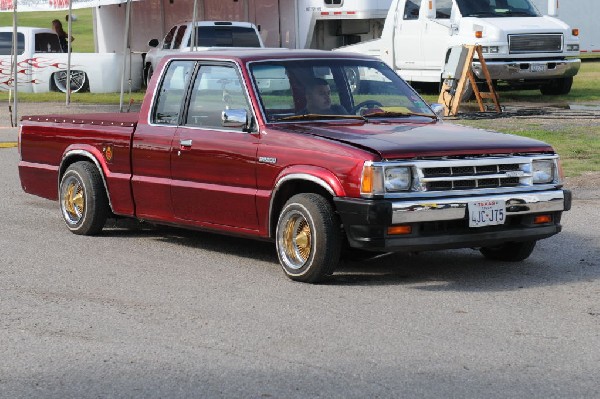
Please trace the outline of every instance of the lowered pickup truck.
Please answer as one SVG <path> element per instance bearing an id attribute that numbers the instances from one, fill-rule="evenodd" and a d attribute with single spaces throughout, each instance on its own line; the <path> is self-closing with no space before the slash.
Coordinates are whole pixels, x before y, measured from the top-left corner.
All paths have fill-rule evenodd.
<path id="1" fill-rule="evenodd" d="M 354 248 L 372 251 L 417 251 L 475 247 L 487 258 L 515 262 L 529 257 L 537 241 L 561 232 L 561 214 L 570 208 L 571 194 L 562 188 L 559 158 L 550 145 L 532 139 L 444 124 L 417 93 L 380 60 L 363 55 L 301 50 L 261 49 L 188 53 L 164 58 L 152 80 L 139 113 L 23 116 L 19 139 L 20 152 L 19 173 L 24 191 L 58 202 L 67 227 L 76 235 L 100 234 L 108 217 L 124 217 L 273 241 L 283 270 L 293 281 L 316 282 L 333 273 L 343 249 Z M 307 81 L 328 82 L 336 114 L 306 113 Z M 360 87 L 350 88 L 348 69 L 361 74 Z"/>

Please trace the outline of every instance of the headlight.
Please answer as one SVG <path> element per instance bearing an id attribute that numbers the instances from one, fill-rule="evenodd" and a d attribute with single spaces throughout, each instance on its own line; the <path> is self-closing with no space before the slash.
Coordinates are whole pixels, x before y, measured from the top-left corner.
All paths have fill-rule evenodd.
<path id="1" fill-rule="evenodd" d="M 395 167 L 391 168 L 385 168 L 385 176 L 384 183 L 386 191 L 389 192 L 405 191 L 410 189 L 412 181 L 412 176 L 411 171 L 409 167 Z"/>
<path id="2" fill-rule="evenodd" d="M 361 179 L 361 194 L 368 197 L 410 190 L 412 186 L 412 170 L 410 166 L 391 166 L 386 168 L 382 165 L 375 165 L 369 161 L 364 164 Z"/>
<path id="3" fill-rule="evenodd" d="M 555 179 L 556 171 L 555 164 L 554 160 L 534 160 L 532 164 L 533 169 L 532 171 L 533 179 L 533 183 L 536 184 L 552 183 Z"/>
<path id="4" fill-rule="evenodd" d="M 482 53 L 499 53 L 499 47 L 497 46 L 482 46 Z"/>
<path id="5" fill-rule="evenodd" d="M 567 47 L 567 51 L 579 51 L 579 49 L 580 49 L 578 44 L 568 44 Z"/>

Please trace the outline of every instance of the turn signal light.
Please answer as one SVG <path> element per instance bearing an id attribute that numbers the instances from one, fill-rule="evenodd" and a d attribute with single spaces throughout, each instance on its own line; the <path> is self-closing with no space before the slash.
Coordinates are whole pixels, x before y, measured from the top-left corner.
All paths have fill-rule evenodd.
<path id="1" fill-rule="evenodd" d="M 483 32 L 481 31 L 475 31 L 475 37 L 478 38 L 482 38 L 483 36 Z"/>
<path id="2" fill-rule="evenodd" d="M 552 216 L 550 215 L 539 215 L 534 218 L 534 224 L 543 224 L 552 222 Z"/>
<path id="3" fill-rule="evenodd" d="M 369 165 L 365 165 L 363 171 L 361 185 L 361 192 L 364 193 L 372 193 L 373 191 L 373 167 Z"/>
<path id="4" fill-rule="evenodd" d="M 578 36 L 579 34 L 579 29 L 575 28 L 576 29 L 572 29 L 572 35 L 574 36 Z"/>
<path id="5" fill-rule="evenodd" d="M 397 226 L 392 226 L 388 227 L 387 231 L 388 235 L 397 235 L 410 234 L 412 231 L 412 227 L 409 225 L 395 225 Z"/>

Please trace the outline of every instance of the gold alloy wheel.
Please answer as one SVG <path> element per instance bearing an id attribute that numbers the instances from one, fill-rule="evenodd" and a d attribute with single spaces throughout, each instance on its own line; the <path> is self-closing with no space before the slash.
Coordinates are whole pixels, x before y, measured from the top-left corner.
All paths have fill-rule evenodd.
<path id="1" fill-rule="evenodd" d="M 70 223 L 74 224 L 78 223 L 83 215 L 85 206 L 84 190 L 82 185 L 78 180 L 73 177 L 70 177 L 67 182 L 63 197 L 63 208 L 65 216 Z"/>
<path id="2" fill-rule="evenodd" d="M 289 267 L 293 269 L 299 269 L 306 263 L 310 256 L 312 249 L 312 234 L 310 226 L 308 222 L 304 216 L 298 212 L 294 212 L 293 214 L 289 215 L 284 227 L 282 239 L 283 243 L 282 247 L 285 258 Z"/>

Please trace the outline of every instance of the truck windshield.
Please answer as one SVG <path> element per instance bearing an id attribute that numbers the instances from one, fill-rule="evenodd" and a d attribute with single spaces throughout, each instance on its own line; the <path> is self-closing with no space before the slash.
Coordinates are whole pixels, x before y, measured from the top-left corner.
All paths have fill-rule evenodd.
<path id="1" fill-rule="evenodd" d="M 265 119 L 269 122 L 296 121 L 312 121 L 322 119 L 356 119 L 421 117 L 436 118 L 432 111 L 418 94 L 383 62 L 374 60 L 338 59 L 313 59 L 301 60 L 290 60 L 254 62 L 250 64 L 250 70 Z"/>
<path id="2" fill-rule="evenodd" d="M 460 12 L 463 17 L 501 18 L 502 17 L 538 17 L 541 15 L 532 3 L 528 0 L 456 0 Z"/>

